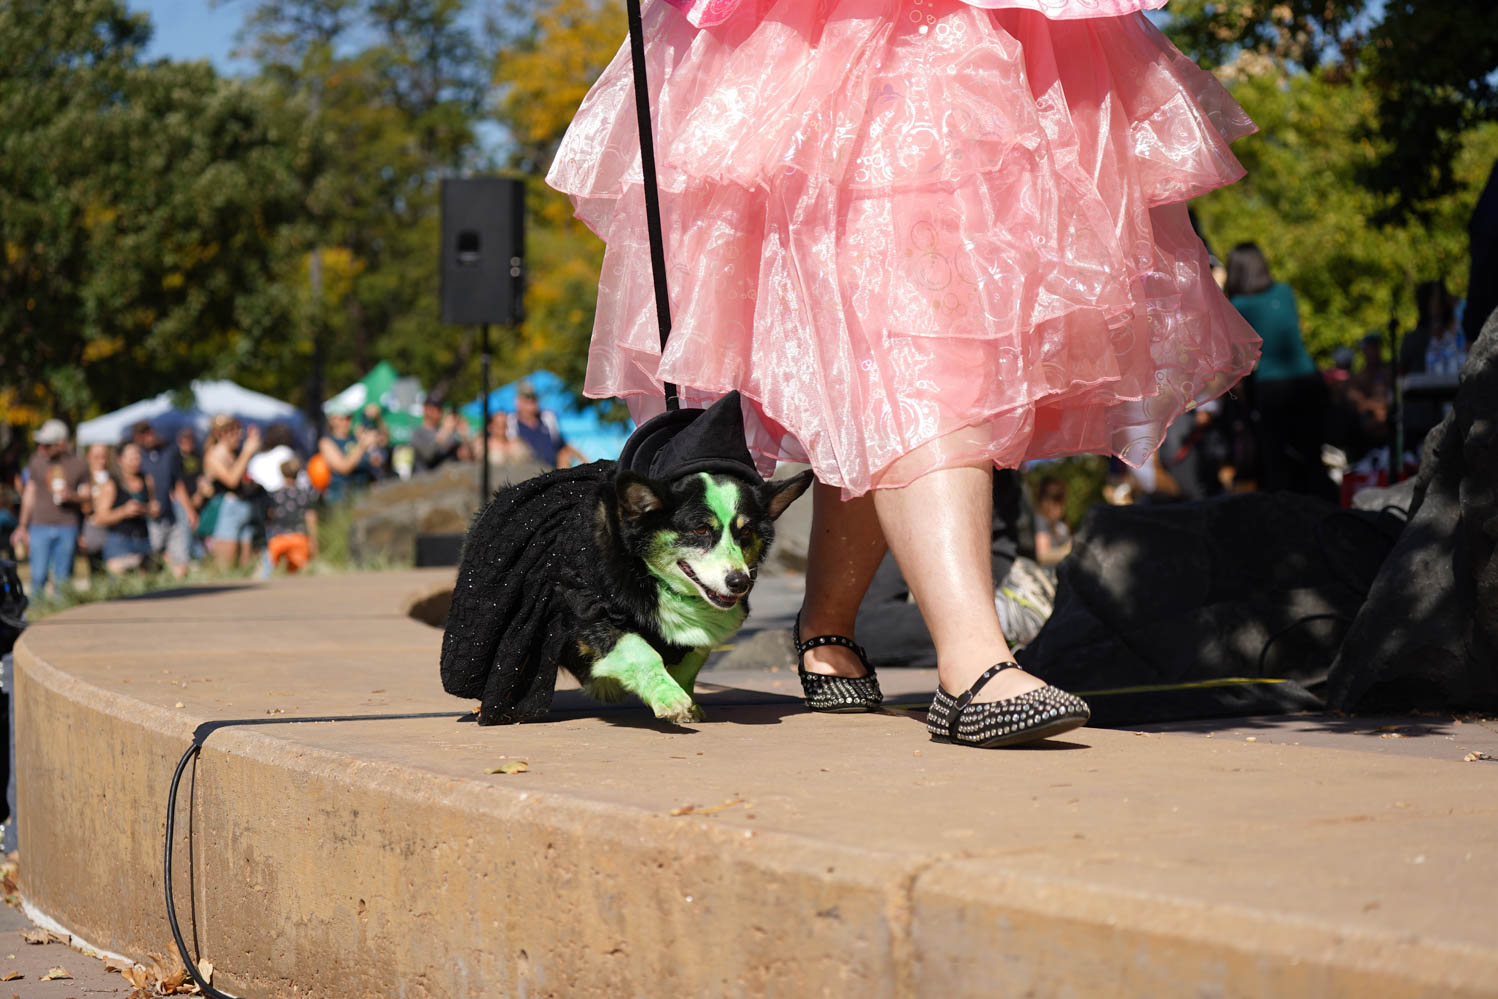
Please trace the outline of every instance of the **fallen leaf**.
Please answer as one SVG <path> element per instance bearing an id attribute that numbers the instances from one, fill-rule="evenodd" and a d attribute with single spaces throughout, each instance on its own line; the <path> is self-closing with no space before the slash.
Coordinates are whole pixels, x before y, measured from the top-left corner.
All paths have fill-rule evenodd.
<path id="1" fill-rule="evenodd" d="M 62 967 L 53 967 L 40 979 L 43 981 L 71 979 L 74 977 Z"/>
<path id="2" fill-rule="evenodd" d="M 1246 737 L 1245 741 L 1251 743 L 1256 743 L 1257 741 L 1256 736 L 1250 736 Z"/>
<path id="3" fill-rule="evenodd" d="M 33 929 L 22 932 L 22 938 L 25 943 L 35 945 L 48 943 L 50 935 L 47 931 L 39 929 Z"/>
<path id="4" fill-rule="evenodd" d="M 211 986 L 214 969 L 214 965 L 208 961 L 203 961 L 199 966 L 199 971 L 202 976 L 203 983 Z"/>
<path id="5" fill-rule="evenodd" d="M 4 976 L 0 977 L 0 981 L 11 981 L 20 979 L 24 977 L 19 971 L 12 970 Z"/>
<path id="6" fill-rule="evenodd" d="M 750 807 L 743 799 L 731 799 L 717 805 L 712 806 L 700 807 L 690 804 L 671 810 L 670 814 L 674 816 L 691 815 L 691 814 L 700 815 L 711 814 L 722 811 L 735 806 L 742 805 Z"/>
<path id="7" fill-rule="evenodd" d="M 129 968 L 120 970 L 121 976 L 135 988 L 145 990 L 150 988 L 151 980 L 148 972 L 142 965 L 136 964 Z"/>
<path id="8" fill-rule="evenodd" d="M 1467 754 L 1463 758 L 1465 762 L 1490 761 L 1494 760 L 1494 757 L 1486 753 L 1474 751 Z"/>
<path id="9" fill-rule="evenodd" d="M 179 709 L 184 708 L 186 703 L 179 701 L 175 703 L 175 707 Z"/>
<path id="10" fill-rule="evenodd" d="M 1395 731 L 1390 731 L 1386 732 L 1382 732 L 1378 737 L 1382 739 L 1400 739 L 1405 738 L 1405 734 Z"/>
<path id="11" fill-rule="evenodd" d="M 505 763 L 497 767 L 488 769 L 484 772 L 487 774 L 512 774 L 524 772 L 528 770 L 528 763 L 522 759 Z"/>

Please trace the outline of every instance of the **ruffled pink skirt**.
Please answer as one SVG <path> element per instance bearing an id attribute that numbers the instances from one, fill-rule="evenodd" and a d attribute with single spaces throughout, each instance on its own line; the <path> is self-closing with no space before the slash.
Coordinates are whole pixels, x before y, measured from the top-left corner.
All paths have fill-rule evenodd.
<path id="1" fill-rule="evenodd" d="M 656 0 L 644 12 L 674 331 L 662 356 L 656 324 L 627 45 L 614 59 L 579 108 L 547 178 L 607 244 L 585 390 L 590 397 L 625 397 L 638 421 L 662 410 L 662 380 L 679 384 L 685 405 L 705 405 L 734 388 L 744 395 L 751 450 L 766 460 L 805 461 L 846 496 L 903 484 L 937 467 L 1105 452 L 1142 465 L 1181 412 L 1230 388 L 1256 363 L 1260 340 L 1219 292 L 1183 202 L 1243 175 L 1227 144 L 1255 128 L 1216 80 L 1182 55 L 1141 15 L 1062 21 L 1025 10 L 985 10 L 952 0 L 764 0 L 713 28 L 698 28 L 673 6 Z"/>

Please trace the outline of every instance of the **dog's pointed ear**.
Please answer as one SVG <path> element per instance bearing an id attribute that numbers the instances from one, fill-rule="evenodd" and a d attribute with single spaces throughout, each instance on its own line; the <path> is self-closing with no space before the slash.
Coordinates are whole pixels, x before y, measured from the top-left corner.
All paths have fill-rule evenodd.
<path id="1" fill-rule="evenodd" d="M 619 474 L 616 481 L 616 490 L 622 515 L 627 519 L 635 520 L 646 514 L 662 508 L 664 504 L 658 485 L 647 479 L 632 472 L 626 471 Z"/>
<path id="2" fill-rule="evenodd" d="M 769 516 L 773 520 L 778 518 L 790 504 L 807 490 L 814 480 L 814 474 L 810 469 L 789 478 L 768 482 L 764 487 L 764 499 Z"/>

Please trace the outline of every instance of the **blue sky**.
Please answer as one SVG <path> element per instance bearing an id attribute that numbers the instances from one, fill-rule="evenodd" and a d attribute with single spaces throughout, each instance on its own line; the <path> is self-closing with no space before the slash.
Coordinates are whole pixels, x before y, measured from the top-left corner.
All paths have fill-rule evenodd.
<path id="1" fill-rule="evenodd" d="M 147 54 L 149 58 L 163 57 L 178 60 L 210 59 L 224 73 L 242 71 L 249 68 L 231 58 L 235 35 L 244 15 L 245 5 L 241 3 L 211 3 L 207 0 L 126 0 L 129 9 L 149 14 L 154 25 L 154 36 Z"/>

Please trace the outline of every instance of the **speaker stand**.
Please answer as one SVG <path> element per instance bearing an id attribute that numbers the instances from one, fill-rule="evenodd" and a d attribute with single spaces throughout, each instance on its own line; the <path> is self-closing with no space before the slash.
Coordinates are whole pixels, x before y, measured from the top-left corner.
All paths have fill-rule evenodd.
<path id="1" fill-rule="evenodd" d="M 483 509 L 490 500 L 490 475 L 488 429 L 490 422 L 490 372 L 491 358 L 489 346 L 489 324 L 485 323 L 480 326 L 481 375 L 481 467 L 479 509 Z"/>

